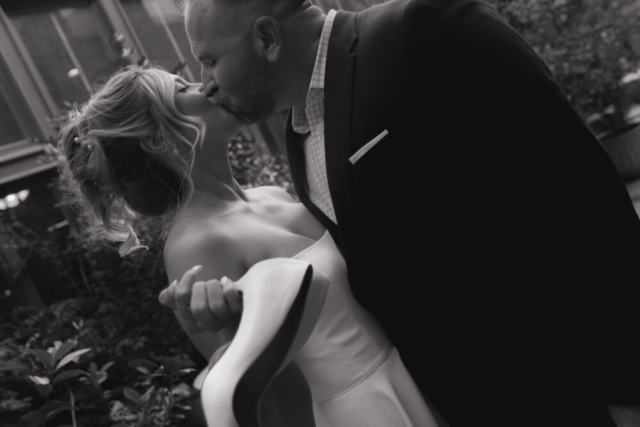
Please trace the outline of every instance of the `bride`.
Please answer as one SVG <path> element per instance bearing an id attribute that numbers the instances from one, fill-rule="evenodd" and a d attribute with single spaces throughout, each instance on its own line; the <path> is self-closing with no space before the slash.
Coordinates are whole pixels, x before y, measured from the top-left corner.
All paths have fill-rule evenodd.
<path id="1" fill-rule="evenodd" d="M 116 73 L 89 100 L 71 115 L 69 124 L 60 132 L 59 147 L 65 159 L 62 177 L 70 194 L 74 194 L 92 224 L 108 239 L 122 242 L 120 249 L 122 256 L 142 247 L 131 225 L 137 216 L 164 217 L 171 225 L 163 248 L 168 279 L 175 282 L 160 296 L 163 304 L 172 307 L 186 332 L 211 366 L 223 366 L 224 352 L 238 329 L 237 321 L 218 330 L 209 306 L 222 304 L 231 313 L 245 311 L 242 317 L 258 316 L 246 342 L 256 341 L 265 329 L 273 327 L 273 315 L 261 315 L 272 303 L 260 300 L 250 307 L 245 293 L 274 286 L 292 265 L 311 265 L 315 276 L 327 284 L 326 297 L 304 344 L 292 354 L 293 361 L 277 375 L 265 391 L 260 411 L 261 425 L 300 425 L 365 427 L 436 426 L 436 421 L 403 364 L 399 354 L 370 314 L 357 304 L 350 291 L 345 263 L 331 236 L 301 203 L 296 202 L 282 189 L 274 187 L 242 188 L 234 179 L 227 153 L 229 143 L 242 127 L 236 117 L 208 100 L 199 84 L 192 84 L 161 69 L 130 66 Z M 217 415 L 208 410 L 208 402 L 221 396 L 207 394 L 206 386 L 201 397 L 209 425 L 215 425 Z M 265 264 L 282 276 L 273 276 L 265 270 Z M 199 280 L 225 277 L 221 280 Z"/>

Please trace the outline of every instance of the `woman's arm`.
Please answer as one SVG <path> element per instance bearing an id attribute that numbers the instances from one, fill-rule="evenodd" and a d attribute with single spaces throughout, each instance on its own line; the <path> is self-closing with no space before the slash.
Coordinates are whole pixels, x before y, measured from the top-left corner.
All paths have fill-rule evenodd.
<path id="1" fill-rule="evenodd" d="M 194 226 L 178 237 L 167 242 L 165 249 L 165 265 L 169 281 L 176 281 L 159 296 L 162 304 L 172 307 L 178 320 L 191 340 L 202 355 L 209 360 L 218 348 L 232 339 L 237 327 L 237 321 L 227 323 L 224 327 L 220 329 L 221 321 L 210 314 L 211 311 L 220 312 L 220 304 L 226 302 L 225 312 L 231 317 L 239 319 L 241 307 L 241 299 L 234 287 L 226 287 L 218 280 L 226 276 L 233 280 L 240 278 L 245 272 L 243 253 L 228 235 L 219 233 L 196 231 Z M 194 266 L 201 266 L 201 269 L 193 269 Z M 184 276 L 189 280 L 180 280 Z M 215 310 L 210 309 L 216 306 Z"/>

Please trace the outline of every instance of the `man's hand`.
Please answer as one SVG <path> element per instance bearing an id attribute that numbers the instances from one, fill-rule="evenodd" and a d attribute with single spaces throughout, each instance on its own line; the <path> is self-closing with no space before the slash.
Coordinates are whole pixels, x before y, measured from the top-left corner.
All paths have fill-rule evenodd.
<path id="1" fill-rule="evenodd" d="M 225 277 L 220 280 L 197 281 L 202 271 L 202 266 L 195 266 L 184 274 L 179 282 L 175 281 L 160 293 L 159 300 L 161 304 L 174 309 L 183 327 L 187 333 L 197 333 L 206 331 L 218 332 L 227 324 L 239 318 L 242 310 L 242 294 L 237 288 L 234 282 Z"/>

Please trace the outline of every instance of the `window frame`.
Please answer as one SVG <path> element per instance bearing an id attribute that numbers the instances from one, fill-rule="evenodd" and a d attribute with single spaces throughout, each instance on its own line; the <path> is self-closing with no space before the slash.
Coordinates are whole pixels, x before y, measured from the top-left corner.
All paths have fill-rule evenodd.
<path id="1" fill-rule="evenodd" d="M 25 134 L 24 138 L 0 146 L 0 185 L 4 185 L 14 177 L 19 179 L 51 169 L 57 166 L 56 162 L 34 165 L 34 157 L 42 158 L 44 147 L 42 141 L 55 140 L 57 132 L 47 119 L 59 115 L 61 110 L 56 104 L 12 21 L 9 14 L 13 12 L 44 11 L 76 6 L 89 6 L 91 13 L 97 16 L 99 21 L 110 34 L 116 32 L 123 35 L 127 41 L 127 47 L 134 48 L 130 58 L 135 62 L 145 53 L 118 0 L 74 0 L 44 1 L 0 0 L 0 78 L 6 90 L 6 100 L 14 112 L 19 126 Z M 7 177 L 2 177 L 2 169 L 15 169 L 18 161 L 27 169 Z"/>

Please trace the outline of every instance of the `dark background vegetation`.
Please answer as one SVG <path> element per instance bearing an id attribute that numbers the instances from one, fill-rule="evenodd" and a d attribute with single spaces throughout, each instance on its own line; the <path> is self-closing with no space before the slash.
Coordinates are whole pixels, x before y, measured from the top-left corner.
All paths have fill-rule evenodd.
<path id="1" fill-rule="evenodd" d="M 630 73 L 638 71 L 640 55 L 640 2 L 636 0 L 490 0 L 508 21 L 535 49 L 548 64 L 556 79 L 567 94 L 572 105 L 598 135 L 626 125 L 626 116 L 632 106 L 640 104 L 640 79 L 625 84 L 622 79 Z"/>

